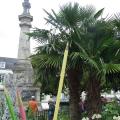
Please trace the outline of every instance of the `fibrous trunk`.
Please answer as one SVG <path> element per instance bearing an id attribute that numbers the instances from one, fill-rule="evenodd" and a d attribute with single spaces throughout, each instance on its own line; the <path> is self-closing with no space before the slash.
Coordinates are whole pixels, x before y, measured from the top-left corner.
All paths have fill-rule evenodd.
<path id="1" fill-rule="evenodd" d="M 101 99 L 100 94 L 100 82 L 95 75 L 91 73 L 89 79 L 87 87 L 87 110 L 89 118 L 91 118 L 93 114 L 96 114 L 100 113 L 101 109 L 101 101 L 100 97 Z"/>
<path id="2" fill-rule="evenodd" d="M 79 103 L 80 101 L 80 79 L 79 75 L 80 77 L 80 72 L 76 70 L 69 70 L 68 75 L 68 81 L 69 85 L 68 83 L 69 89 L 69 93 L 70 97 L 69 101 L 70 105 L 70 120 L 80 120 L 80 116 L 81 118 L 80 113 Z"/>

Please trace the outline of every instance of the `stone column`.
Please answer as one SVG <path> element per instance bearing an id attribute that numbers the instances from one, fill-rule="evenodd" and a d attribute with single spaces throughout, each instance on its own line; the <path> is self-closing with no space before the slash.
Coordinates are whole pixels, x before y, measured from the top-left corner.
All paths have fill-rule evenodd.
<path id="1" fill-rule="evenodd" d="M 31 95 L 35 95 L 38 100 L 39 100 L 39 96 L 38 94 L 40 93 L 40 89 L 39 88 L 35 86 L 34 88 L 33 84 L 34 82 L 33 75 L 33 71 L 31 63 L 29 59 L 30 55 L 30 41 L 27 39 L 29 39 L 28 35 L 25 34 L 30 32 L 31 24 L 32 20 L 33 22 L 33 18 L 30 14 L 30 11 L 29 11 L 31 7 L 30 2 L 29 4 L 29 0 L 24 0 L 23 4 L 22 2 L 23 8 L 23 12 L 20 16 L 19 14 L 20 28 L 21 29 L 20 32 L 19 42 L 18 55 L 18 62 L 14 65 L 16 66 L 15 69 L 15 78 L 17 82 L 17 87 L 21 89 L 21 93 L 24 95 L 22 96 L 25 100 L 29 100 L 31 96 Z"/>
<path id="2" fill-rule="evenodd" d="M 31 6 L 30 5 L 29 1 L 24 0 L 23 5 L 23 9 L 24 9 L 22 14 L 18 16 L 20 17 L 19 18 L 20 24 L 19 24 L 21 29 L 20 34 L 19 41 L 18 56 L 19 59 L 27 59 L 30 55 L 30 41 L 28 39 L 30 38 L 25 34 L 29 32 L 30 32 L 31 24 L 32 20 L 33 22 L 33 17 L 30 15 L 29 10 Z"/>

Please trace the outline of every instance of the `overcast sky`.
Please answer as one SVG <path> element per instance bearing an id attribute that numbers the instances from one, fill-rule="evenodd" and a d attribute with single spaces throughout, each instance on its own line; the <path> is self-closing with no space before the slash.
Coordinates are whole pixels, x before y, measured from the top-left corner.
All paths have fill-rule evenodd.
<path id="1" fill-rule="evenodd" d="M 0 3 L 0 57 L 11 57 L 16 58 L 17 56 L 18 46 L 20 29 L 19 26 L 18 15 L 19 15 L 23 12 L 22 3 L 25 0 L 1 0 Z M 43 8 L 49 11 L 53 8 L 56 12 L 58 10 L 59 6 L 60 6 L 70 1 L 73 2 L 77 2 L 81 5 L 83 6 L 86 5 L 94 5 L 96 8 L 97 9 L 105 8 L 105 14 L 109 13 L 110 14 L 120 12 L 120 1 L 118 0 L 29 0 L 31 4 L 31 8 L 30 12 L 34 19 L 33 23 L 32 21 L 32 26 L 35 27 L 44 28 L 45 24 L 44 17 L 45 17 L 45 13 L 43 12 Z M 31 42 L 31 49 L 33 52 L 33 48 L 35 47 L 35 42 Z"/>

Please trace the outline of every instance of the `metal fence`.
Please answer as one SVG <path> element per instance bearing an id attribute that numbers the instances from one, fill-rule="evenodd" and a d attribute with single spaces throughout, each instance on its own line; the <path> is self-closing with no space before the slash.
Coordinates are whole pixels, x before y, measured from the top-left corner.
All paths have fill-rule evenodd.
<path id="1" fill-rule="evenodd" d="M 65 118 L 63 119 L 65 120 L 69 120 L 69 112 L 68 107 L 65 106 L 65 107 L 60 108 L 58 115 L 58 120 Z M 44 111 L 40 111 L 36 113 L 36 115 L 35 120 L 48 120 L 48 110 L 42 110 Z"/>
<path id="2" fill-rule="evenodd" d="M 48 120 L 48 110 L 41 110 L 43 111 L 38 111 L 35 116 L 35 119 L 33 120 Z M 60 109 L 58 115 L 58 120 L 62 117 L 64 116 L 65 118 L 66 116 L 66 120 L 67 120 L 68 116 L 69 118 L 69 113 L 68 106 L 64 106 L 60 107 Z M 4 111 L 4 107 L 1 103 L 0 106 L 0 120 L 2 120 L 2 118 Z M 28 118 L 26 119 L 28 120 L 32 120 L 34 119 Z M 27 111 L 26 110 L 26 115 L 28 115 Z"/>
<path id="3" fill-rule="evenodd" d="M 35 120 L 48 120 L 48 110 L 42 110 L 44 111 L 40 111 L 36 113 L 36 115 Z"/>
<path id="4" fill-rule="evenodd" d="M 46 110 L 41 111 L 37 112 L 34 119 L 32 118 L 27 118 L 27 120 L 48 120 L 48 111 Z M 68 115 L 68 111 L 63 111 L 65 112 L 59 112 L 58 116 L 58 120 L 61 116 L 62 118 L 64 115 Z M 4 111 L 0 111 L 0 120 L 2 120 L 3 112 Z M 67 118 L 68 118 L 68 117 L 67 116 Z M 67 120 L 67 119 L 66 118 L 66 120 Z"/>

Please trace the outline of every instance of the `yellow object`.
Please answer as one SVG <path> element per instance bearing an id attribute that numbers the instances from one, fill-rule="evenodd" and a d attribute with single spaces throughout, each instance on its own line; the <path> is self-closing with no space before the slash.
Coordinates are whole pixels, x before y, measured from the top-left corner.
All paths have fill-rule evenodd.
<path id="1" fill-rule="evenodd" d="M 53 118 L 53 120 L 57 120 L 57 119 L 59 108 L 60 101 L 62 89 L 64 81 L 65 71 L 67 62 L 68 52 L 68 46 L 69 46 L 67 42 L 66 48 L 64 54 L 64 56 L 62 66 L 60 77 L 59 85 L 58 90 L 56 102 L 54 115 Z"/>

